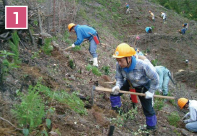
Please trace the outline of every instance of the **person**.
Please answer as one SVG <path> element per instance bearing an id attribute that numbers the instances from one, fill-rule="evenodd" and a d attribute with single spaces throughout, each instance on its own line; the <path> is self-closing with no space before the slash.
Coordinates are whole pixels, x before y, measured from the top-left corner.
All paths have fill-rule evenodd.
<path id="1" fill-rule="evenodd" d="M 181 26 L 183 26 L 183 28 L 179 30 L 180 35 L 181 34 L 185 34 L 188 28 L 189 24 L 187 23 L 185 23 Z"/>
<path id="2" fill-rule="evenodd" d="M 158 73 L 159 77 L 159 92 L 163 92 L 162 93 L 163 96 L 167 96 L 168 94 L 168 86 L 170 78 L 169 76 L 171 76 L 170 72 L 166 67 L 162 66 L 155 66 L 156 72 Z"/>
<path id="3" fill-rule="evenodd" d="M 145 29 L 146 33 L 152 33 L 152 27 L 146 27 Z"/>
<path id="4" fill-rule="evenodd" d="M 151 15 L 153 21 L 155 21 L 155 16 L 153 12 L 149 11 L 149 12 Z"/>
<path id="5" fill-rule="evenodd" d="M 162 12 L 161 13 L 161 17 L 163 18 L 163 22 L 167 21 L 166 20 L 166 13 Z"/>
<path id="6" fill-rule="evenodd" d="M 179 33 L 183 35 L 186 33 L 187 29 L 188 28 L 183 28 L 179 30 Z"/>
<path id="7" fill-rule="evenodd" d="M 197 132 L 197 101 L 195 100 L 189 100 L 185 98 L 179 98 L 178 101 L 178 105 L 180 108 L 181 109 L 187 109 L 190 111 L 182 118 L 183 122 L 187 125 L 185 125 L 186 129 L 188 129 L 188 130 L 193 132 Z M 190 117 L 189 119 L 187 118 Z"/>
<path id="8" fill-rule="evenodd" d="M 155 90 L 157 90 L 159 86 L 159 79 L 158 75 L 154 69 L 148 64 L 142 60 L 138 59 L 135 58 L 136 51 L 126 43 L 122 43 L 117 46 L 117 47 L 113 56 L 114 59 L 115 57 L 117 61 L 116 66 L 116 77 L 115 75 L 116 80 L 116 84 L 112 89 L 112 93 L 110 94 L 110 98 L 112 109 L 112 110 L 116 110 L 120 109 L 121 105 L 121 99 L 120 97 L 122 94 L 118 92 L 121 90 L 129 91 L 130 83 L 131 83 L 134 88 L 135 88 L 136 92 L 145 93 L 145 96 L 138 96 L 142 105 L 143 110 L 144 114 L 146 117 L 146 121 L 147 129 L 151 130 L 155 130 L 156 128 L 157 120 L 154 109 L 152 105 L 152 100 Z"/>
<path id="9" fill-rule="evenodd" d="M 98 41 L 99 38 L 96 30 L 93 28 L 86 25 L 77 25 L 73 23 L 71 23 L 68 25 L 68 29 L 71 33 L 72 32 L 76 33 L 77 37 L 77 39 L 72 45 L 72 47 L 79 46 L 85 39 L 89 40 L 90 45 L 89 50 L 89 51 L 93 58 L 93 66 L 99 67 L 98 66 L 98 59 L 97 61 L 98 56 L 96 52 L 97 48 L 97 43 L 94 38 L 96 37 Z"/>
<path id="10" fill-rule="evenodd" d="M 144 56 L 144 55 L 141 51 L 140 52 L 138 48 L 135 49 L 137 55 L 140 56 Z"/>
<path id="11" fill-rule="evenodd" d="M 185 23 L 182 25 L 184 28 L 188 28 L 189 24 L 187 23 Z"/>
<path id="12" fill-rule="evenodd" d="M 130 13 L 130 8 L 128 3 L 124 4 L 126 5 L 126 14 L 129 13 Z"/>

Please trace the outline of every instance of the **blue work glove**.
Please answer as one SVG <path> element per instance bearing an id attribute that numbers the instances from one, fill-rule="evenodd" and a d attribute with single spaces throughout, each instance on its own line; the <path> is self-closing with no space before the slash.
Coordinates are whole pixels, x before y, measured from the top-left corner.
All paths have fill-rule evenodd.
<path id="1" fill-rule="evenodd" d="M 114 95 L 118 95 L 120 90 L 119 86 L 114 86 L 112 89 L 112 94 Z"/>
<path id="2" fill-rule="evenodd" d="M 146 92 L 145 93 L 145 98 L 148 99 L 149 99 L 153 98 L 154 93 L 152 93 L 148 91 Z"/>

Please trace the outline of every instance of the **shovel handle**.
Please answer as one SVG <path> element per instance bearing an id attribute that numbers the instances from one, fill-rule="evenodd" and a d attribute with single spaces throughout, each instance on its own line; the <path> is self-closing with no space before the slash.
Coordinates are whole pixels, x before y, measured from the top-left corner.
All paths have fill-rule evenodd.
<path id="1" fill-rule="evenodd" d="M 64 51 L 68 50 L 72 48 L 72 46 L 70 46 L 64 49 L 62 50 Z"/>
<path id="2" fill-rule="evenodd" d="M 118 92 L 126 94 L 131 94 L 141 96 L 145 96 L 145 94 L 143 93 L 139 93 L 133 92 L 123 91 L 121 90 Z M 95 90 L 100 91 L 110 92 L 111 94 L 112 90 L 112 89 L 100 87 L 95 87 Z M 175 99 L 175 97 L 168 96 L 154 95 L 155 98 L 159 98 L 170 99 Z"/>

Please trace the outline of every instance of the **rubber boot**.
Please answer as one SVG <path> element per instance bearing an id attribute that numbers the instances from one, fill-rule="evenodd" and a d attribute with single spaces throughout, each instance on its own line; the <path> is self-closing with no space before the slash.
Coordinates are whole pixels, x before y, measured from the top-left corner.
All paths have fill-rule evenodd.
<path id="1" fill-rule="evenodd" d="M 94 66 L 98 67 L 98 63 L 97 58 L 93 58 L 93 66 Z"/>

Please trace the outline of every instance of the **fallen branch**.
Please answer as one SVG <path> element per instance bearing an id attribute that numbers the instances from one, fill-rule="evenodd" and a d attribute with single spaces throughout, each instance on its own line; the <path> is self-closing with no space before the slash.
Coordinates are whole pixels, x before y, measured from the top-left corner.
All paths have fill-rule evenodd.
<path id="1" fill-rule="evenodd" d="M 18 130 L 22 131 L 23 129 L 18 128 L 15 126 L 9 121 L 1 117 L 0 118 L 1 120 L 5 121 L 15 128 L 17 130 Z"/>

